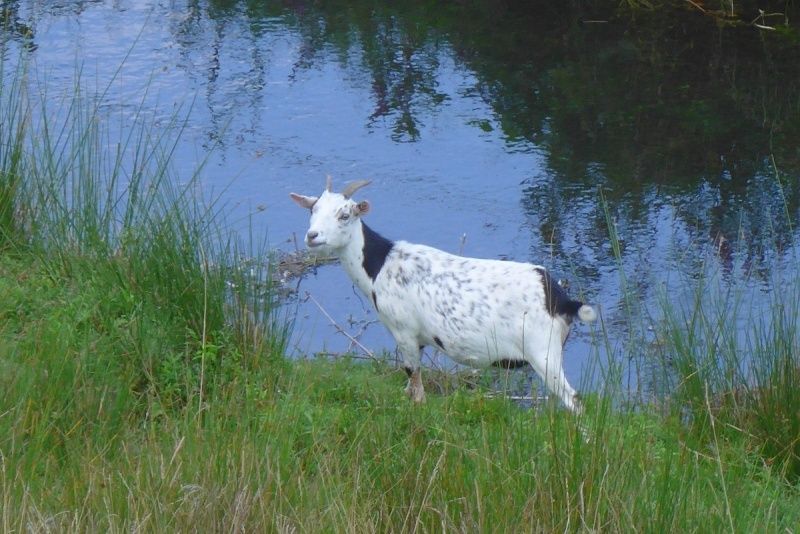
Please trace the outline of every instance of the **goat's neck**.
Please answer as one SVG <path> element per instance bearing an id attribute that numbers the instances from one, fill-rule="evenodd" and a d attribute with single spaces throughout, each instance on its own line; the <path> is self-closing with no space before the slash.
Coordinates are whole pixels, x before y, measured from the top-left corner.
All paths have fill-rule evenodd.
<path id="1" fill-rule="evenodd" d="M 354 230 L 352 237 L 339 255 L 341 263 L 353 282 L 368 296 L 372 294 L 373 282 L 382 268 L 387 256 L 393 247 L 393 243 L 381 236 L 359 221 L 359 225 Z"/>
<path id="2" fill-rule="evenodd" d="M 339 258 L 343 267 L 353 282 L 365 295 L 369 296 L 372 290 L 372 286 L 373 282 L 363 267 L 364 247 L 365 242 L 363 228 L 363 223 L 359 222 L 358 227 L 354 230 L 352 238 L 339 254 Z"/>

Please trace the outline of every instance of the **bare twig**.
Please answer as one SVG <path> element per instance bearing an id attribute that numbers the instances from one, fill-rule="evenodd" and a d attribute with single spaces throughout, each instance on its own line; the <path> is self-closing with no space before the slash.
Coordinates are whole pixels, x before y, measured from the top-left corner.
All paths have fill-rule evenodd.
<path id="1" fill-rule="evenodd" d="M 530 401 L 534 403 L 542 403 L 546 402 L 550 398 L 546 395 L 522 395 L 506 394 L 501 391 L 492 391 L 484 393 L 485 398 L 502 398 L 515 401 Z"/>
<path id="2" fill-rule="evenodd" d="M 345 357 L 356 360 L 367 360 L 376 361 L 376 357 L 372 357 L 368 355 L 364 356 L 357 354 L 353 354 L 348 352 L 323 351 L 315 353 L 315 356 L 328 357 L 333 359 L 337 359 Z"/>
<path id="3" fill-rule="evenodd" d="M 321 312 L 337 330 L 340 333 L 346 336 L 351 342 L 351 343 L 358 347 L 370 358 L 375 361 L 379 361 L 370 350 L 354 337 L 342 328 L 310 293 L 311 292 L 306 291 L 306 297 L 314 303 L 318 307 Z"/>
<path id="4" fill-rule="evenodd" d="M 370 320 L 372 321 L 356 322 L 351 322 L 351 326 L 359 323 L 361 327 L 358 333 L 357 332 L 353 337 L 358 340 L 366 331 L 369 326 L 378 322 L 377 320 Z M 348 350 L 352 350 L 355 344 L 351 341 L 350 346 L 349 344 Z"/>
<path id="5" fill-rule="evenodd" d="M 702 6 L 691 0 L 685 0 L 689 3 L 701 11 L 701 12 L 706 13 L 707 11 Z"/>

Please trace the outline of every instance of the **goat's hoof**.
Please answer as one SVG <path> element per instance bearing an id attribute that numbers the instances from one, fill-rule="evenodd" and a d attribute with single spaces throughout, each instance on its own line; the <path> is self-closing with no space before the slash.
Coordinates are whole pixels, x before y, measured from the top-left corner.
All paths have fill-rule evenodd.
<path id="1" fill-rule="evenodd" d="M 415 403 L 421 403 L 425 402 L 425 394 L 424 390 L 421 390 L 409 387 L 406 387 L 404 391 L 407 396 Z"/>

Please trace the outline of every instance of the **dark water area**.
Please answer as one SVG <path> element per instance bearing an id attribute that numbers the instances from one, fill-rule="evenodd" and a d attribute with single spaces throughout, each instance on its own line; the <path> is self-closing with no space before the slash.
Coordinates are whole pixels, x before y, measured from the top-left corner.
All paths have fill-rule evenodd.
<path id="1" fill-rule="evenodd" d="M 772 301 L 776 280 L 796 271 L 800 235 L 800 42 L 796 27 L 761 30 L 747 24 L 733 25 L 694 10 L 618 11 L 616 2 L 415 2 L 399 4 L 364 2 L 64 1 L 56 2 L 5 2 L 2 54 L 8 66 L 26 57 L 32 70 L 30 88 L 55 103 L 73 91 L 78 69 L 82 85 L 101 94 L 110 129 L 122 131 L 137 114 L 165 126 L 176 113 L 187 120 L 176 154 L 177 174 L 188 177 L 203 160 L 202 196 L 220 195 L 232 227 L 291 252 L 307 228 L 307 213 L 289 201 L 288 193 L 318 194 L 328 173 L 338 184 L 367 177 L 374 183 L 360 194 L 372 201 L 369 225 L 388 237 L 429 244 L 455 253 L 540 263 L 568 282 L 570 292 L 600 307 L 608 340 L 582 325 L 570 337 L 566 360 L 568 379 L 578 385 L 592 362 L 630 353 L 632 344 L 651 343 L 648 332 L 659 315 L 659 297 L 681 302 L 701 275 L 743 291 L 756 314 Z M 324 314 L 373 351 L 393 350 L 393 342 L 338 265 L 322 266 L 292 285 L 297 291 L 287 305 L 295 319 L 293 353 L 341 352 L 352 346 Z"/>

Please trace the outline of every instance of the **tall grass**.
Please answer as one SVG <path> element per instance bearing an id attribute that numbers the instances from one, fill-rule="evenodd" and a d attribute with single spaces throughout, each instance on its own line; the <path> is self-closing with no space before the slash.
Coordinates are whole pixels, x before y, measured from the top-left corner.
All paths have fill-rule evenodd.
<path id="1" fill-rule="evenodd" d="M 82 507 L 93 491 L 82 482 L 119 485 L 107 477 L 120 468 L 116 461 L 147 447 L 147 433 L 162 421 L 191 416 L 200 420 L 213 399 L 248 375 L 258 376 L 282 357 L 286 330 L 275 314 L 264 246 L 245 241 L 227 230 L 222 210 L 200 195 L 200 167 L 191 177 L 176 176 L 172 169 L 174 152 L 185 125 L 178 113 L 157 128 L 142 117 L 141 109 L 120 117 L 122 133 L 113 139 L 102 97 L 85 92 L 78 72 L 72 94 L 60 101 L 32 91 L 24 56 L 11 73 L 9 63 L 0 58 L 0 270 L 0 482 L 3 531 L 72 528 L 112 528 L 111 516 L 98 520 L 94 512 L 115 510 L 118 495 L 103 494 L 100 500 Z M 109 467 L 100 481 L 84 471 L 97 465 Z"/>
<path id="2" fill-rule="evenodd" d="M 138 390 L 185 400 L 188 386 L 203 389 L 205 376 L 229 357 L 239 364 L 255 364 L 259 358 L 281 352 L 284 333 L 274 318 L 264 247 L 254 247 L 226 230 L 223 213 L 200 193 L 201 164 L 192 176 L 176 177 L 172 170 L 172 157 L 186 125 L 178 113 L 157 128 L 142 118 L 141 109 L 121 118 L 123 127 L 118 139 L 111 139 L 101 97 L 85 94 L 78 72 L 73 93 L 56 105 L 45 95 L 28 95 L 24 62 L 0 95 L 3 116 L 0 149 L 0 229 L 7 245 L 33 253 L 55 280 L 72 280 L 103 289 L 98 302 L 104 327 L 111 328 L 117 320 L 129 323 L 131 369 L 141 369 Z M 152 346 L 151 325 L 173 333 L 167 337 L 167 346 Z M 188 368 L 193 379 L 179 376 Z"/>
<path id="3" fill-rule="evenodd" d="M 757 457 L 791 484 L 800 481 L 800 343 L 800 280 L 794 270 L 788 278 L 774 280 L 776 290 L 771 293 L 766 306 L 754 308 L 736 288 L 722 289 L 712 281 L 702 280 L 695 285 L 693 299 L 681 306 L 663 299 L 664 320 L 661 335 L 665 343 L 660 349 L 666 377 L 672 383 L 667 387 L 673 409 L 684 419 L 694 438 L 710 446 L 720 435 L 728 439 L 743 440 Z"/>
<path id="4" fill-rule="evenodd" d="M 706 252 L 709 260 L 693 278 L 663 286 L 655 312 L 648 311 L 627 284 L 615 226 L 608 206 L 601 192 L 600 199 L 608 228 L 611 246 L 617 260 L 631 339 L 641 347 L 631 347 L 629 357 L 638 362 L 636 382 L 651 390 L 658 407 L 677 419 L 693 442 L 693 447 L 719 449 L 721 440 L 731 440 L 743 444 L 756 458 L 789 484 L 800 482 L 800 391 L 800 278 L 796 255 L 792 249 L 784 259 L 777 254 L 769 284 L 772 290 L 761 292 L 751 287 L 757 283 L 745 276 L 744 280 L 723 280 L 711 251 Z M 783 221 L 774 227 L 792 229 L 792 220 L 778 169 L 772 160 L 777 189 L 784 200 Z M 644 331 L 654 330 L 655 338 L 648 342 Z M 786 239 L 776 239 L 775 251 L 781 249 L 777 244 Z M 762 293 L 753 300 L 753 292 Z"/>
<path id="5" fill-rule="evenodd" d="M 19 83 L 5 83 L 6 79 L 17 80 L 20 73 L 8 73 L 6 62 L 0 59 L 0 107 L 0 115 L 4 119 L 0 129 L 0 250 L 7 247 L 12 241 L 19 237 L 21 230 L 17 221 L 18 209 L 17 200 L 21 177 L 21 167 L 23 152 L 23 145 L 26 134 L 26 123 L 27 111 L 24 97 L 20 93 L 21 88 Z"/>

